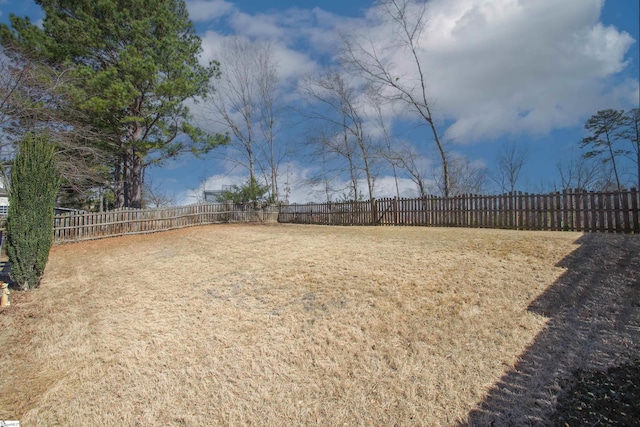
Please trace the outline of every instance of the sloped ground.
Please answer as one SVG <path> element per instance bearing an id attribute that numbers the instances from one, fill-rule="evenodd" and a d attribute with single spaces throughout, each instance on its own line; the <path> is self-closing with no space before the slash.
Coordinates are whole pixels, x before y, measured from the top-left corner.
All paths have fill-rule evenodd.
<path id="1" fill-rule="evenodd" d="M 638 382 L 636 365 L 640 350 L 640 240 L 639 236 L 586 234 L 577 239 L 580 246 L 557 265 L 566 271 L 528 306 L 528 310 L 549 319 L 546 326 L 520 356 L 518 362 L 494 385 L 485 399 L 470 415 L 470 424 L 499 426 L 520 425 L 540 426 L 553 424 L 562 426 L 599 425 L 630 425 L 623 420 L 630 415 L 623 402 L 626 392 L 637 393 L 623 384 L 629 379 Z M 604 412 L 600 397 L 605 398 L 599 388 L 610 387 L 612 392 L 608 393 L 610 412 Z M 597 417 L 583 418 L 576 415 L 583 411 Z M 550 415 L 556 406 L 558 413 Z M 618 402 L 622 410 L 615 409 Z M 587 418 L 594 421 L 585 424 Z"/>
<path id="2" fill-rule="evenodd" d="M 627 363 L 638 350 L 636 305 L 638 237 L 568 233 L 422 228 L 215 225 L 142 236 L 125 237 L 53 247 L 42 287 L 30 293 L 11 292 L 12 305 L 0 312 L 0 388 L 0 419 L 20 419 L 23 425 L 443 425 L 529 420 L 530 424 L 550 422 L 563 386 L 578 369 L 600 371 Z M 600 308 L 603 299 L 615 301 Z M 539 403 L 530 410 L 531 399 Z"/>

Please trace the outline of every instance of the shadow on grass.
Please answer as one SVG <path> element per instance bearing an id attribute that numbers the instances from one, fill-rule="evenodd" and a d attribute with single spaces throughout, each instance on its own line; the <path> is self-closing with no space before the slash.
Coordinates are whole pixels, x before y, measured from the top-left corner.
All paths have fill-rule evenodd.
<path id="1" fill-rule="evenodd" d="M 469 414 L 464 426 L 501 426 L 586 425 L 629 425 L 628 420 L 637 420 L 639 410 L 635 398 L 640 398 L 636 384 L 640 384 L 638 364 L 640 357 L 640 236 L 624 235 L 585 234 L 577 241 L 581 245 L 557 265 L 567 269 L 559 279 L 529 305 L 528 309 L 549 319 L 546 327 L 522 354 L 514 369 L 505 374 L 489 391 L 485 399 Z M 579 417 L 589 412 L 593 418 Z"/>

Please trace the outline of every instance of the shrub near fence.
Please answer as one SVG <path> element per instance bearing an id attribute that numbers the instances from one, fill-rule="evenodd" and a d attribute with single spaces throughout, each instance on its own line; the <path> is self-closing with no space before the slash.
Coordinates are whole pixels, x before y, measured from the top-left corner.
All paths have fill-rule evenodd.
<path id="1" fill-rule="evenodd" d="M 468 194 L 449 198 L 430 196 L 423 198 L 405 199 L 391 198 L 360 202 L 290 205 L 281 207 L 279 222 L 337 225 L 402 225 L 460 227 L 497 228 L 532 230 L 551 230 L 640 233 L 639 211 L 640 195 L 635 188 L 628 191 L 599 193 L 574 190 L 544 194 L 512 193 L 490 196 Z"/>
<path id="2" fill-rule="evenodd" d="M 216 204 L 197 204 L 188 206 L 159 209 L 142 210 L 138 209 L 121 209 L 99 213 L 73 213 L 54 216 L 54 239 L 56 243 L 85 240 L 124 235 L 148 233 L 206 224 L 236 222 L 277 222 L 278 208 L 274 206 L 269 206 L 263 209 L 254 209 L 244 205 Z"/>

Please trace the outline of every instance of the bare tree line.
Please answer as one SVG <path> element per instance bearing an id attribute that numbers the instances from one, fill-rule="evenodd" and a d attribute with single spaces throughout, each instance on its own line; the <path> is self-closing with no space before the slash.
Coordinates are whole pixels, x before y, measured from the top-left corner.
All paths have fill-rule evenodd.
<path id="1" fill-rule="evenodd" d="M 276 139 L 281 127 L 278 99 L 279 91 L 279 79 L 272 45 L 267 42 L 254 43 L 242 38 L 235 37 L 224 41 L 221 57 L 222 76 L 215 83 L 215 90 L 205 105 L 217 125 L 231 132 L 232 138 L 230 143 L 235 155 L 227 158 L 248 171 L 250 182 L 256 182 L 259 176 L 269 186 L 272 200 L 279 200 L 280 196 L 278 178 L 280 166 L 286 155 L 286 145 Z"/>
<path id="2" fill-rule="evenodd" d="M 83 124 L 81 112 L 74 108 L 69 101 L 69 88 L 73 79 L 69 68 L 54 69 L 41 60 L 4 48 L 0 53 L 0 125 L 2 129 L 2 137 L 0 141 L 0 159 L 5 182 L 8 181 L 7 170 L 16 148 L 16 143 L 27 131 L 42 130 L 47 132 L 51 142 L 55 144 L 57 163 L 62 179 L 62 197 L 84 197 L 95 187 L 103 184 L 107 178 L 103 164 L 108 160 L 105 152 L 101 150 L 98 143 L 109 143 L 94 129 Z"/>
<path id="3" fill-rule="evenodd" d="M 305 136 L 301 142 L 317 172 L 305 182 L 319 189 L 325 199 L 339 198 L 356 200 L 374 197 L 381 175 L 393 177 L 395 195 L 400 196 L 399 180 L 407 179 L 414 183 L 416 191 L 421 196 L 432 194 L 450 196 L 466 193 L 502 193 L 518 191 L 551 191 L 563 188 L 606 189 L 623 185 L 615 177 L 616 160 L 599 162 L 586 152 L 572 152 L 562 156 L 555 168 L 560 178 L 558 182 L 531 183 L 527 180 L 530 151 L 524 143 L 508 142 L 498 147 L 491 166 L 462 156 L 442 136 L 441 125 L 435 115 L 423 59 L 423 47 L 427 14 L 426 3 L 407 0 L 380 0 L 378 24 L 393 27 L 393 36 L 382 42 L 373 31 L 344 34 L 336 63 L 304 77 L 297 90 L 304 104 L 294 111 L 304 119 Z M 275 129 L 282 118 L 275 114 L 261 115 L 268 103 L 265 98 L 273 100 L 278 88 L 277 65 L 268 45 L 257 43 L 251 48 L 248 41 L 235 39 L 225 45 L 229 71 L 214 103 L 215 110 L 233 133 L 238 156 L 232 159 L 254 176 L 257 163 L 276 201 L 280 198 L 277 186 L 279 179 L 278 166 L 290 157 L 273 155 L 281 142 L 274 133 L 256 135 L 255 129 Z M 395 133 L 394 108 L 405 110 L 404 119 L 414 123 L 414 129 L 428 129 L 428 132 L 416 132 L 409 141 Z M 402 55 L 408 67 L 399 72 L 393 61 L 393 55 Z M 621 150 L 616 155 L 630 155 L 632 150 Z"/>
<path id="4" fill-rule="evenodd" d="M 531 153 L 524 143 L 509 142 L 499 147 L 491 165 L 461 155 L 444 135 L 430 91 L 424 60 L 427 14 L 426 2 L 407 0 L 380 0 L 377 19 L 373 24 L 393 28 L 391 36 L 384 40 L 373 30 L 343 34 L 334 65 L 307 75 L 287 94 L 272 43 L 233 37 L 225 39 L 219 54 L 220 72 L 211 81 L 210 95 L 200 104 L 208 117 L 210 128 L 230 135 L 228 148 L 213 154 L 247 173 L 250 180 L 267 186 L 270 200 L 283 201 L 283 165 L 302 155 L 315 166 L 316 174 L 306 178 L 306 183 L 319 188 L 325 199 L 372 199 L 378 192 L 382 177 L 393 177 L 393 195 L 401 198 L 401 181 L 411 181 L 420 197 L 430 194 L 448 197 L 466 193 L 500 193 L 531 190 L 534 184 L 526 180 Z M 66 187 L 74 197 L 97 193 L 99 210 L 105 206 L 104 189 L 113 188 L 116 197 L 127 190 L 112 178 L 123 175 L 125 171 L 111 170 L 110 165 L 122 165 L 111 158 L 119 141 L 83 124 L 91 121 L 80 120 L 83 113 L 68 102 L 71 75 L 66 69 L 47 67 L 36 59 L 13 54 L 5 48 L 0 58 L 0 122 L 5 133 L 0 145 L 0 156 L 4 161 L 11 158 L 13 142 L 25 128 L 39 127 L 48 129 L 56 143 Z M 567 188 L 578 188 L 590 190 L 617 189 L 640 182 L 640 154 L 638 108 L 629 112 L 615 111 L 594 115 L 584 127 L 591 134 L 567 154 L 558 153 L 560 158 L 555 167 L 559 180 L 542 184 L 536 190 L 549 191 Z M 158 206 L 174 203 L 160 187 L 142 179 L 143 187 L 129 190 L 144 193 L 145 203 Z M 304 135 L 292 141 L 291 132 L 281 132 L 292 123 L 291 116 L 296 116 Z M 129 166 L 143 174 L 147 164 L 163 162 L 163 158 L 148 157 L 146 163 Z M 401 134 L 399 123 L 405 128 L 413 126 L 411 135 Z M 393 58 L 402 58 L 406 66 L 400 70 Z M 637 174 L 627 166 L 636 164 Z M 164 155 L 174 156 L 170 149 Z"/>

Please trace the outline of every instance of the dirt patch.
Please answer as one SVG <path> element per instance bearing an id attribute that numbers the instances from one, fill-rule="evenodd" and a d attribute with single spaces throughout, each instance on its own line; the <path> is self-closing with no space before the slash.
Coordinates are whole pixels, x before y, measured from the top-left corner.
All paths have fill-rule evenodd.
<path id="1" fill-rule="evenodd" d="M 0 382 L 5 393 L 0 401 L 0 419 L 20 419 L 24 425 L 345 425 L 450 425 L 465 423 L 479 406 L 487 416 L 500 417 L 492 405 L 496 385 L 516 368 L 555 318 L 550 305 L 539 311 L 531 306 L 553 290 L 573 266 L 561 264 L 581 247 L 579 233 L 421 228 L 215 225 L 142 236 L 123 237 L 54 247 L 41 288 L 12 298 L 12 306 L 0 313 Z M 627 308 L 628 323 L 635 319 L 636 308 Z M 634 236 L 598 236 L 606 242 L 613 238 L 630 239 Z M 549 418 L 554 405 L 542 412 Z M 636 269 L 633 260 L 624 269 Z"/>

